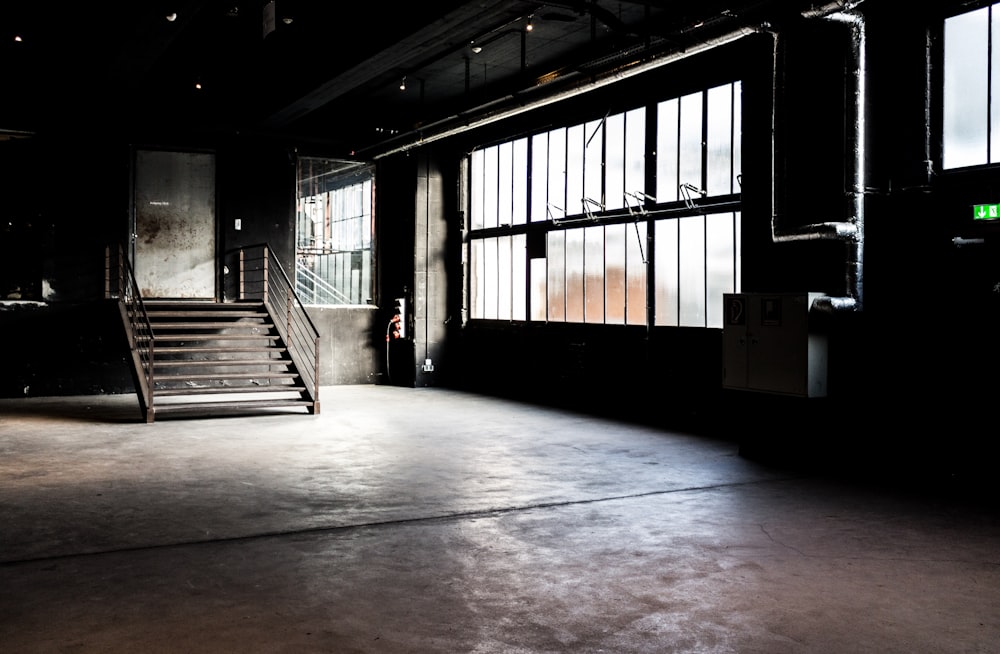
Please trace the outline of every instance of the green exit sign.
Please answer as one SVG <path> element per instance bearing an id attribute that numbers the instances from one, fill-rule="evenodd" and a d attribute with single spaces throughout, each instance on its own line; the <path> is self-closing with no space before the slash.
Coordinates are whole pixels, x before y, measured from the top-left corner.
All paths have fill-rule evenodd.
<path id="1" fill-rule="evenodd" d="M 978 204 L 973 206 L 975 220 L 995 220 L 1000 219 L 1000 204 Z"/>

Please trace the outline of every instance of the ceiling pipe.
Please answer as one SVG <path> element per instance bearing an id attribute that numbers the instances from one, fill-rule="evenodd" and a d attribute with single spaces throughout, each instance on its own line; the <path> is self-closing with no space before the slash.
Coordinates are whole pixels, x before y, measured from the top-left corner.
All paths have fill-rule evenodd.
<path id="1" fill-rule="evenodd" d="M 368 151 L 376 151 L 371 158 L 378 159 L 405 152 L 412 149 L 494 123 L 605 87 L 664 66 L 762 32 L 762 28 L 743 26 L 716 37 L 688 47 L 681 51 L 667 53 L 644 60 L 640 59 L 641 53 L 636 55 L 636 60 L 606 72 L 585 75 L 586 81 L 573 83 L 558 92 L 546 93 L 543 84 L 495 99 L 488 103 L 428 124 L 377 146 L 359 151 L 359 156 Z M 545 95 L 533 99 L 529 96 L 537 93 Z M 399 144 L 392 147 L 393 140 Z"/>
<path id="2" fill-rule="evenodd" d="M 849 142 L 852 152 L 849 187 L 846 191 L 850 198 L 850 215 L 840 221 L 813 224 L 787 229 L 782 226 L 784 195 L 779 179 L 784 177 L 778 172 L 781 155 L 778 146 L 776 114 L 780 111 L 779 51 L 777 34 L 771 34 L 774 39 L 772 125 L 772 240 L 776 243 L 812 240 L 839 240 L 845 242 L 847 249 L 845 256 L 845 277 L 846 295 L 840 297 L 822 296 L 813 301 L 812 308 L 825 312 L 859 311 L 863 308 L 864 264 L 864 233 L 867 166 L 866 120 L 867 116 L 866 33 L 863 16 L 853 11 L 862 1 L 852 2 L 834 2 L 802 12 L 804 18 L 818 18 L 842 23 L 848 27 L 851 42 L 854 118 Z"/>

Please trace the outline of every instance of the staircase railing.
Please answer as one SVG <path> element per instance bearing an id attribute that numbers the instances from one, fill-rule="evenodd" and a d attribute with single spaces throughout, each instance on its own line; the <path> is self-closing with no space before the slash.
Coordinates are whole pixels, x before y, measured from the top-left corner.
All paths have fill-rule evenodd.
<path id="1" fill-rule="evenodd" d="M 155 337 L 133 270 L 124 252 L 124 248 L 120 244 L 115 248 L 106 246 L 105 259 L 105 298 L 116 299 L 125 326 L 132 364 L 132 371 L 141 410 L 148 423 L 154 415 L 154 369 L 153 364 Z"/>
<path id="2" fill-rule="evenodd" d="M 313 413 L 319 413 L 319 382 L 320 340 L 319 333 L 307 312 L 287 274 L 267 243 L 241 247 L 234 251 L 237 261 L 236 295 L 241 300 L 255 299 L 262 300 L 267 307 L 298 371 L 314 408 Z"/>
<path id="3" fill-rule="evenodd" d="M 299 297 L 308 301 L 313 304 L 349 304 L 352 300 L 337 288 L 311 270 L 303 267 L 296 270 L 296 290 Z"/>

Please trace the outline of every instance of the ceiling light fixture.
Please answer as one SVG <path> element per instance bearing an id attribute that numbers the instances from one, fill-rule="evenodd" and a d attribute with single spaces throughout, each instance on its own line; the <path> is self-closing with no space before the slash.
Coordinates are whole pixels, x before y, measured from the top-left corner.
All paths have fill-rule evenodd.
<path id="1" fill-rule="evenodd" d="M 177 13 L 176 12 L 172 12 L 172 13 L 166 15 L 166 19 L 168 22 L 172 22 L 176 21 L 177 17 Z"/>
<path id="2" fill-rule="evenodd" d="M 471 51 L 476 54 L 478 54 L 482 52 L 482 47 L 480 46 L 471 46 Z"/>
<path id="3" fill-rule="evenodd" d="M 525 30 L 529 32 L 533 31 L 533 14 L 529 15 L 526 26 L 525 25 Z"/>
<path id="4" fill-rule="evenodd" d="M 404 76 L 401 81 L 399 88 L 402 92 L 406 90 L 406 77 Z"/>

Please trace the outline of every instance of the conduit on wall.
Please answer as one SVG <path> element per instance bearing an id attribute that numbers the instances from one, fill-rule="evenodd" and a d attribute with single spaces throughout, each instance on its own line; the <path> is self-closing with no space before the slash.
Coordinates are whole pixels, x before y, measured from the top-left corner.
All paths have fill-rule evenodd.
<path id="1" fill-rule="evenodd" d="M 779 36 L 772 32 L 774 43 L 773 57 L 772 152 L 772 238 L 775 243 L 823 239 L 844 241 L 847 247 L 845 258 L 845 283 L 847 295 L 842 297 L 822 296 L 813 300 L 813 308 L 824 311 L 860 311 L 863 305 L 864 235 L 865 202 L 867 177 L 866 136 L 867 95 L 866 86 L 866 37 L 863 17 L 851 10 L 862 3 L 834 2 L 801 14 L 806 18 L 819 18 L 843 23 L 848 27 L 851 43 L 853 90 L 853 122 L 849 145 L 852 149 L 847 193 L 850 198 L 850 215 L 841 221 L 818 223 L 786 229 L 780 224 L 784 214 L 784 193 L 779 180 L 784 177 L 778 173 L 782 155 L 778 147 L 776 115 L 781 109 L 779 70 Z"/>

